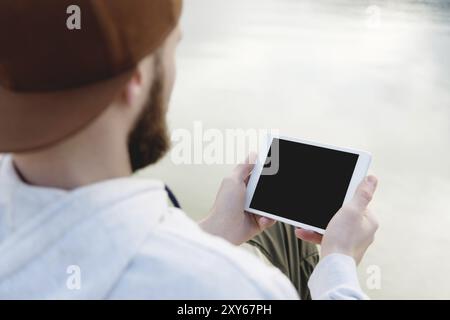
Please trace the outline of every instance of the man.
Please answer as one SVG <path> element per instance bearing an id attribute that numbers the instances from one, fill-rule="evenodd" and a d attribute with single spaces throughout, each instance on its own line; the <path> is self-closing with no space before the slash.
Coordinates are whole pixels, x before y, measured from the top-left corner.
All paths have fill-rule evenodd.
<path id="1" fill-rule="evenodd" d="M 0 3 L 0 152 L 6 153 L 0 165 L 0 257 L 0 298 L 107 299 L 135 298 L 142 299 L 276 299 L 308 298 L 306 283 L 316 263 L 317 254 L 314 246 L 294 238 L 322 244 L 322 257 L 308 281 L 312 298 L 364 298 L 356 276 L 356 267 L 373 239 L 378 224 L 367 208 L 376 187 L 376 179 L 370 176 L 360 185 L 354 199 L 336 214 L 323 237 L 311 232 L 290 227 L 245 213 L 243 209 L 246 181 L 252 168 L 250 163 L 239 165 L 223 183 L 209 216 L 198 225 L 178 209 L 169 207 L 164 183 L 129 177 L 132 173 L 159 160 L 169 148 L 165 117 L 174 80 L 174 52 L 181 35 L 177 25 L 181 10 L 181 0 L 107 0 L 42 0 L 37 7 L 32 0 L 5 0 Z M 67 12 L 80 15 L 71 28 Z M 251 255 L 238 245 L 257 253 Z"/>

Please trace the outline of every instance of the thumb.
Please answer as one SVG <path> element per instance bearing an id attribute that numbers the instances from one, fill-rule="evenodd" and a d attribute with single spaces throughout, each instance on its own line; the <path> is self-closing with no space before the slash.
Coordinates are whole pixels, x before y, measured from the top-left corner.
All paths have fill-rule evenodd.
<path id="1" fill-rule="evenodd" d="M 272 226 L 276 223 L 276 221 L 272 219 L 265 217 L 258 216 L 260 217 L 256 217 L 256 219 L 260 229 L 263 230 Z"/>
<path id="2" fill-rule="evenodd" d="M 236 178 L 241 181 L 245 181 L 250 174 L 254 167 L 256 160 L 256 154 L 252 152 L 249 155 L 246 159 L 245 162 L 238 165 L 234 168 L 232 175 Z"/>
<path id="3" fill-rule="evenodd" d="M 353 203 L 358 209 L 363 210 L 366 208 L 372 199 L 378 183 L 377 178 L 373 176 L 368 176 L 362 181 L 358 187 L 352 200 Z"/>

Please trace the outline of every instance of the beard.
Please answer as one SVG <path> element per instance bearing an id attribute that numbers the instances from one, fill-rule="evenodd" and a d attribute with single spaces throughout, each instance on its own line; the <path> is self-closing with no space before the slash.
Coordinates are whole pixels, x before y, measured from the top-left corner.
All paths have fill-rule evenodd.
<path id="1" fill-rule="evenodd" d="M 148 100 L 144 106 L 142 112 L 129 136 L 128 147 L 132 169 L 135 172 L 159 161 L 166 154 L 170 147 L 170 140 L 166 117 L 167 103 L 164 98 L 164 74 L 160 57 L 157 55 L 155 58 L 155 76 Z"/>

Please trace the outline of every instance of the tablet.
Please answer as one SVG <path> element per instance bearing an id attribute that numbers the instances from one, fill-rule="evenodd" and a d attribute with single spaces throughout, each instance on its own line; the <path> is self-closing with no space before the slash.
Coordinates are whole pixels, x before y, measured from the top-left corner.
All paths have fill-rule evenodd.
<path id="1" fill-rule="evenodd" d="M 352 198 L 358 185 L 366 176 L 371 160 L 371 155 L 364 151 L 334 146 L 283 136 L 273 136 L 268 139 L 267 147 L 261 151 L 249 180 L 246 196 L 245 211 L 270 218 L 305 229 L 311 230 L 323 234 L 329 222 L 339 209 Z"/>

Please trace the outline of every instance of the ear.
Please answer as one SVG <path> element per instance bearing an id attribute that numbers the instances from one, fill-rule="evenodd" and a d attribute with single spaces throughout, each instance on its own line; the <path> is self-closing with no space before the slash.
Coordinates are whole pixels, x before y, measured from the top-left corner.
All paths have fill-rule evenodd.
<path id="1" fill-rule="evenodd" d="M 132 77 L 128 82 L 124 88 L 122 93 L 122 97 L 123 103 L 127 105 L 127 106 L 131 106 L 135 105 L 139 98 L 143 90 L 143 84 L 141 71 L 137 68 Z"/>

